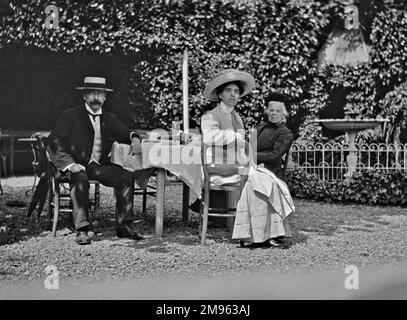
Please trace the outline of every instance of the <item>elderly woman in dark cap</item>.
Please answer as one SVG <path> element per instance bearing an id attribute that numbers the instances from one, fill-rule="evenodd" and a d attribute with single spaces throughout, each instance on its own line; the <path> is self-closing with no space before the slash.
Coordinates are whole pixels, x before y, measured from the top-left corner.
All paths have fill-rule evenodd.
<path id="1" fill-rule="evenodd" d="M 286 217 L 295 210 L 294 204 L 285 182 L 280 179 L 282 175 L 282 157 L 288 150 L 293 140 L 293 134 L 285 125 L 288 114 L 286 106 L 289 106 L 289 98 L 284 94 L 273 92 L 265 98 L 266 106 L 266 120 L 257 127 L 257 164 L 253 164 L 241 197 L 237 205 L 236 216 L 232 238 L 247 242 L 252 246 L 286 247 L 285 239 L 291 237 L 291 232 Z"/>
<path id="2" fill-rule="evenodd" d="M 265 103 L 267 107 L 265 111 L 265 121 L 260 124 L 257 128 L 257 164 L 263 163 L 266 168 L 275 174 L 278 178 L 282 179 L 282 158 L 289 148 L 294 138 L 293 133 L 286 127 L 286 121 L 289 115 L 287 110 L 290 106 L 290 102 L 289 97 L 284 94 L 276 92 L 272 92 L 265 98 Z"/>

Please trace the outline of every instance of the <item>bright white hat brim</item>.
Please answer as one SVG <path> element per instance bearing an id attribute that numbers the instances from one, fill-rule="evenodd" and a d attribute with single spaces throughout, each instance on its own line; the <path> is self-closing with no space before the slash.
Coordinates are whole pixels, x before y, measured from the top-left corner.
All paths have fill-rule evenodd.
<path id="1" fill-rule="evenodd" d="M 251 92 L 254 87 L 255 83 L 254 77 L 247 72 L 239 71 L 235 71 L 233 72 L 227 73 L 216 78 L 209 83 L 206 87 L 204 91 L 204 96 L 209 100 L 218 102 L 219 98 L 216 93 L 216 89 L 223 84 L 234 81 L 238 81 L 242 83 L 243 87 L 243 93 L 239 96 L 242 97 Z"/>

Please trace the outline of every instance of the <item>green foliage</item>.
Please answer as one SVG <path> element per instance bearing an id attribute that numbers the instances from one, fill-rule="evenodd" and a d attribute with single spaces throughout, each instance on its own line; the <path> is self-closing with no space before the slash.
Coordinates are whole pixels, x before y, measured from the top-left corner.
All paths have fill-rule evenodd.
<path id="1" fill-rule="evenodd" d="M 348 181 L 323 181 L 299 168 L 294 168 L 287 171 L 287 184 L 292 195 L 299 198 L 318 200 L 319 201 L 349 203 L 359 203 L 373 205 L 394 205 L 407 206 L 407 200 L 405 196 L 407 189 L 407 173 L 398 171 L 396 172 L 388 172 L 377 170 L 366 170 L 355 173 Z"/>
<path id="2" fill-rule="evenodd" d="M 386 118 L 390 119 L 390 124 L 386 132 L 386 141 L 398 143 L 400 139 L 402 143 L 407 142 L 403 138 L 407 129 L 407 82 L 404 82 L 393 90 L 387 93 L 385 97 L 380 101 L 382 108 L 381 115 Z"/>
<path id="3" fill-rule="evenodd" d="M 329 95 L 333 90 L 339 87 L 344 88 L 347 95 L 347 103 L 344 109 L 345 117 L 358 119 L 382 117 L 389 117 L 392 121 L 386 134 L 374 137 L 384 143 L 384 138 L 394 131 L 395 126 L 407 127 L 401 116 L 397 117 L 398 110 L 403 109 L 399 102 L 405 96 L 403 90 L 407 75 L 407 11 L 403 9 L 388 9 L 378 13 L 373 21 L 370 37 L 370 62 L 351 67 L 335 66 L 330 66 L 321 70 L 314 68 L 313 82 L 310 87 L 310 91 L 314 99 L 309 101 L 312 112 L 308 113 L 308 118 L 312 119 L 318 115 L 319 111 L 323 110 Z M 322 140 L 321 135 L 315 135 L 313 141 Z M 360 138 L 366 142 L 366 134 L 360 134 Z"/>
<path id="4" fill-rule="evenodd" d="M 293 5 L 282 0 L 270 2 L 266 0 L 244 1 L 201 1 L 195 0 L 179 2 L 175 1 L 137 1 L 103 2 L 99 1 L 75 2 L 57 1 L 60 20 L 58 29 L 44 29 L 44 9 L 50 2 L 42 0 L 10 2 L 10 13 L 4 18 L 0 32 L 0 47 L 14 45 L 34 46 L 51 50 L 68 52 L 91 51 L 107 54 L 122 52 L 138 57 L 135 67 L 143 82 L 150 84 L 148 91 L 143 93 L 147 106 L 151 105 L 161 126 L 168 126 L 173 119 L 182 119 L 182 80 L 181 60 L 184 49 L 188 49 L 190 57 L 189 74 L 190 85 L 189 100 L 191 115 L 198 126 L 200 117 L 211 105 L 203 99 L 202 91 L 209 78 L 216 72 L 226 67 L 240 68 L 251 72 L 257 80 L 256 93 L 244 99 L 238 107 L 247 126 L 254 126 L 262 118 L 264 94 L 272 88 L 285 92 L 293 96 L 294 104 L 292 114 L 299 114 L 306 106 L 301 103 L 310 80 L 308 71 L 312 63 L 312 57 L 318 50 L 318 35 L 328 22 L 328 15 L 322 11 L 323 5 L 316 1 L 307 1 L 300 5 Z"/>
<path id="5" fill-rule="evenodd" d="M 371 36 L 371 40 L 373 44 L 372 61 L 373 66 L 381 83 L 379 88 L 387 92 L 387 88 L 391 89 L 403 82 L 407 80 L 406 68 L 407 62 L 407 14 L 406 10 L 398 10 L 393 9 L 379 13 L 374 22 Z"/>
<path id="6" fill-rule="evenodd" d="M 145 81 L 153 83 L 151 100 L 163 126 L 167 126 L 173 118 L 181 119 L 182 110 L 181 65 L 182 53 L 185 47 L 189 49 L 190 59 L 189 69 L 190 89 L 189 103 L 192 117 L 198 125 L 201 115 L 214 105 L 205 101 L 202 95 L 203 89 L 210 78 L 218 71 L 225 68 L 237 68 L 246 70 L 254 75 L 256 82 L 256 91 L 239 103 L 238 109 L 247 127 L 255 126 L 263 116 L 263 96 L 272 88 L 292 95 L 294 104 L 290 114 L 298 115 L 297 126 L 300 121 L 300 113 L 307 107 L 300 103 L 304 97 L 307 85 L 310 80 L 309 69 L 312 63 L 312 56 L 316 54 L 318 47 L 318 34 L 328 23 L 327 16 L 321 11 L 322 5 L 318 2 L 309 1 L 302 6 L 293 6 L 284 1 L 221 1 L 209 2 L 192 0 L 182 7 L 177 7 L 171 18 L 176 18 L 176 23 L 172 25 L 166 23 L 168 30 L 177 38 L 166 44 L 160 43 L 165 48 L 166 56 L 150 63 L 144 71 Z M 158 18 L 149 23 L 163 23 Z"/>
<path id="7" fill-rule="evenodd" d="M 406 80 L 407 50 L 407 14 L 402 1 L 388 7 L 382 12 L 368 11 L 369 19 L 373 20 L 370 37 L 371 62 L 353 67 L 330 66 L 319 70 L 316 65 L 317 54 L 334 21 L 343 15 L 343 8 L 349 1 L 342 0 L 325 2 L 313 0 L 301 1 L 271 0 L 208 0 L 160 1 L 151 0 L 119 1 L 53 1 L 59 8 L 59 29 L 44 29 L 44 8 L 51 3 L 45 0 L 10 1 L 0 6 L 0 47 L 13 46 L 28 46 L 71 53 L 90 52 L 114 56 L 124 52 L 134 63 L 134 70 L 120 86 L 124 89 L 121 100 L 145 118 L 145 123 L 169 127 L 172 120 L 182 120 L 182 56 L 185 49 L 189 51 L 189 99 L 191 126 L 198 126 L 201 115 L 214 105 L 203 99 L 203 89 L 213 74 L 222 69 L 229 67 L 243 69 L 253 74 L 256 80 L 255 93 L 243 98 L 238 107 L 247 128 L 256 125 L 263 116 L 265 94 L 271 89 L 289 94 L 293 99 L 291 126 L 294 131 L 301 125 L 301 140 L 322 141 L 320 125 L 308 124 L 310 120 L 317 118 L 326 106 L 330 93 L 339 87 L 345 88 L 348 102 L 345 108 L 345 117 L 356 118 L 390 116 L 396 119 L 397 110 L 393 103 Z M 391 124 L 404 126 L 401 120 Z"/>

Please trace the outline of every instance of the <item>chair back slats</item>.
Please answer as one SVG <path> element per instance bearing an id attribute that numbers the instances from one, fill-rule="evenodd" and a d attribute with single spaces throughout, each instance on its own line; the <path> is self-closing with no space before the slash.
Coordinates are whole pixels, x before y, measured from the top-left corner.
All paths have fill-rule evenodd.
<path id="1" fill-rule="evenodd" d="M 247 142 L 245 149 L 248 154 L 247 165 L 235 164 L 230 164 L 216 163 L 215 156 L 215 150 L 217 146 L 213 143 L 210 145 L 205 144 L 202 138 L 201 145 L 201 161 L 204 173 L 205 180 L 207 180 L 210 176 L 214 174 L 222 176 L 231 176 L 237 174 L 243 175 L 247 175 L 252 159 L 253 159 L 252 150 L 249 144 Z M 208 163 L 207 153 L 210 147 L 211 149 L 211 161 Z M 237 146 L 235 144 L 235 150 L 237 150 Z"/>
<path id="2" fill-rule="evenodd" d="M 35 134 L 31 137 L 37 139 L 31 143 L 34 159 L 32 164 L 34 169 L 34 173 L 41 178 L 49 178 L 55 176 L 57 170 L 54 164 L 50 161 L 49 156 L 47 150 L 47 137 L 41 134 Z"/>
<path id="3" fill-rule="evenodd" d="M 286 179 L 286 175 L 288 167 L 289 161 L 290 161 L 291 149 L 293 142 L 291 142 L 285 155 L 284 161 L 283 164 L 283 168 L 282 177 L 285 182 Z"/>
<path id="4" fill-rule="evenodd" d="M 214 174 L 220 175 L 223 176 L 229 176 L 242 173 L 239 167 L 240 166 L 222 165 L 217 165 L 212 167 L 210 166 L 205 166 L 206 169 L 209 175 Z"/>

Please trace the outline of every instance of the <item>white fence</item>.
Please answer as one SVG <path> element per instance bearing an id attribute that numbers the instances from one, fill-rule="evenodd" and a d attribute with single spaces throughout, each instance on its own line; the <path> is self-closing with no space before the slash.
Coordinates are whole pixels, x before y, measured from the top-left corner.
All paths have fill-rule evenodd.
<path id="1" fill-rule="evenodd" d="M 291 152 L 290 167 L 302 168 L 307 172 L 319 176 L 323 181 L 332 180 L 343 180 L 349 169 L 349 159 L 347 158 L 350 152 L 348 144 L 334 143 L 328 143 L 304 144 L 294 143 L 291 148 Z M 390 171 L 398 170 L 403 171 L 407 171 L 407 144 L 356 144 L 355 154 L 357 154 L 356 171 L 363 169 L 370 169 Z"/>

